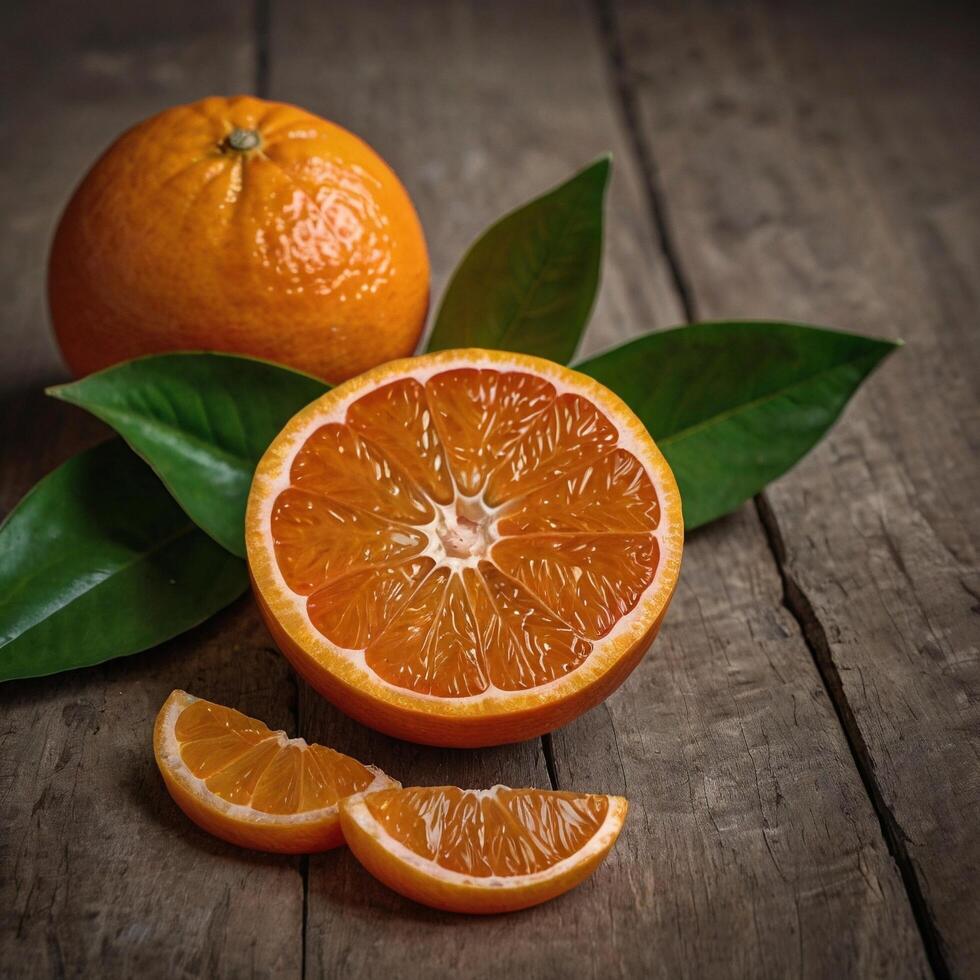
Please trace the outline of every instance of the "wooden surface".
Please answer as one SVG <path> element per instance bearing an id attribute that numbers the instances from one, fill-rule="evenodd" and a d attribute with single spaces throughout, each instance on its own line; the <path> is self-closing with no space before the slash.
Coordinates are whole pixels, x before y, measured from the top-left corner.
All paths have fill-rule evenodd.
<path id="1" fill-rule="evenodd" d="M 89 670 L 0 687 L 0 976 L 595 976 L 975 976 L 980 974 L 978 632 L 978 266 L 980 235 L 977 29 L 963 11 L 845 5 L 521 2 L 305 3 L 120 5 L 100 0 L 74 8 L 19 3 L 4 11 L 2 116 L 8 139 L 0 197 L 8 220 L 0 245 L 3 412 L 0 508 L 6 511 L 39 476 L 103 432 L 85 417 L 39 396 L 39 386 L 63 376 L 47 327 L 42 288 L 46 250 L 57 214 L 84 168 L 121 128 L 170 103 L 240 89 L 299 103 L 358 131 L 394 165 L 417 202 L 432 252 L 435 296 L 466 245 L 488 222 L 609 148 L 615 156 L 602 295 L 583 350 L 601 349 L 642 331 L 698 317 L 779 316 L 905 339 L 909 346 L 874 377 L 824 444 L 756 503 L 689 537 L 681 586 L 656 647 L 616 695 L 550 739 L 487 751 L 440 751 L 396 742 L 349 721 L 297 681 L 270 641 L 248 599 L 163 649 Z M 427 911 L 377 886 L 343 850 L 303 860 L 249 855 L 209 838 L 182 818 L 163 789 L 149 753 L 152 715 L 176 685 L 374 762 L 408 781 L 485 785 L 500 782 L 626 793 L 632 813 L 617 847 L 591 881 L 556 902 L 515 916 L 471 920 Z"/>
<path id="2" fill-rule="evenodd" d="M 698 318 L 771 313 L 906 340 L 907 348 L 861 393 L 835 434 L 768 494 L 763 508 L 787 587 L 787 601 L 836 700 L 847 736 L 909 890 L 933 957 L 961 976 L 980 970 L 980 856 L 977 815 L 980 798 L 980 602 L 980 512 L 978 486 L 980 351 L 975 312 L 980 306 L 980 131 L 977 100 L 980 84 L 976 24 L 955 7 L 936 18 L 903 7 L 889 11 L 886 29 L 880 11 L 858 3 L 831 10 L 776 4 L 717 12 L 693 3 L 647 5 L 628 4 L 618 21 L 643 137 L 654 148 L 665 209 Z"/>

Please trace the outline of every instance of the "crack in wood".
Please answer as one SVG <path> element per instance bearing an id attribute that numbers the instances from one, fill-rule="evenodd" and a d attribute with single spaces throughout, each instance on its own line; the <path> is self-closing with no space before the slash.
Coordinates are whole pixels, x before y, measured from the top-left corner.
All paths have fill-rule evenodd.
<path id="1" fill-rule="evenodd" d="M 856 720 L 831 653 L 826 633 L 808 598 L 786 567 L 784 543 L 776 517 L 764 495 L 760 493 L 753 499 L 774 562 L 783 585 L 783 605 L 796 622 L 832 705 L 854 763 L 878 821 L 882 836 L 899 872 L 932 973 L 941 980 L 951 976 L 945 953 L 907 847 L 905 834 L 888 805 L 876 780 L 871 756 Z M 690 323 L 698 319 L 694 290 L 684 270 L 669 221 L 654 154 L 642 127 L 629 69 L 626 63 L 622 38 L 612 0 L 593 0 L 600 34 L 605 46 L 612 81 L 628 138 L 642 176 L 650 216 L 686 319 Z M 556 769 L 549 735 L 547 744 L 542 740 L 550 774 Z"/>
<path id="2" fill-rule="evenodd" d="M 934 923 L 906 844 L 906 836 L 887 803 L 875 777 L 873 761 L 844 690 L 843 684 L 832 654 L 826 632 L 806 594 L 787 568 L 785 543 L 776 517 L 764 494 L 759 494 L 753 500 L 784 589 L 783 605 L 796 621 L 833 707 L 864 788 L 877 817 L 883 838 L 898 869 L 933 973 L 940 980 L 947 980 L 951 975 L 939 935 Z"/>
<path id="3" fill-rule="evenodd" d="M 310 857 L 307 853 L 300 856 L 297 868 L 301 880 L 302 892 L 301 917 L 300 980 L 305 980 L 307 969 L 308 944 L 307 939 L 309 915 L 309 897 Z M 295 730 L 298 736 L 302 736 L 307 727 L 303 724 L 303 711 L 302 682 L 297 674 L 290 669 L 288 675 L 293 686 L 293 710 Z"/>
<path id="4" fill-rule="evenodd" d="M 639 114 L 625 58 L 619 29 L 611 0 L 595 0 L 594 4 L 601 38 L 605 47 L 614 91 L 613 103 L 619 106 L 623 116 L 625 132 L 643 178 L 642 183 L 651 220 L 685 319 L 689 323 L 698 319 L 693 291 L 683 270 L 667 216 L 664 198 L 653 153 L 639 123 Z"/>
<path id="5" fill-rule="evenodd" d="M 557 768 L 552 737 L 552 733 L 547 733 L 541 736 L 541 746 L 546 765 L 550 783 L 553 790 L 560 790 L 560 785 Z"/>
<path id="6" fill-rule="evenodd" d="M 305 980 L 307 971 L 307 933 L 309 898 L 309 879 L 310 859 L 309 855 L 302 855 L 299 867 L 302 883 L 302 913 L 300 974 L 301 980 Z"/>
<path id="7" fill-rule="evenodd" d="M 299 859 L 297 870 L 301 879 L 302 895 L 300 931 L 301 935 L 300 962 L 300 980 L 305 980 L 307 971 L 308 944 L 307 940 L 309 915 L 309 899 L 310 855 L 304 853 Z M 293 713 L 296 736 L 302 736 L 306 729 L 304 722 L 302 709 L 303 705 L 302 682 L 299 676 L 290 667 L 288 675 L 293 687 Z"/>
<path id="8" fill-rule="evenodd" d="M 260 98 L 269 98 L 269 49 L 270 27 L 270 0 L 255 0 L 254 15 L 255 45 L 255 94 Z"/>

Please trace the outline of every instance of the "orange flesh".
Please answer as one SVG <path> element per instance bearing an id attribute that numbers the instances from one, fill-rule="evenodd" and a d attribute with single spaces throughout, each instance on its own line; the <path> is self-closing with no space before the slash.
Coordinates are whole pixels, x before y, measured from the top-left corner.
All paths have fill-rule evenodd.
<path id="1" fill-rule="evenodd" d="M 192 773 L 203 780 L 208 789 L 227 802 L 242 805 L 267 814 L 295 814 L 331 806 L 341 798 L 363 790 L 373 782 L 374 774 L 355 760 L 322 746 L 285 743 L 283 739 L 260 722 L 232 709 L 199 699 L 183 710 L 175 722 L 175 736 L 179 744 L 181 759 Z"/>
<path id="2" fill-rule="evenodd" d="M 582 665 L 592 650 L 638 602 L 655 577 L 661 555 L 655 533 L 662 513 L 656 491 L 644 466 L 618 442 L 619 431 L 595 404 L 578 394 L 558 393 L 550 382 L 528 371 L 464 368 L 437 372 L 424 383 L 408 377 L 377 388 L 349 404 L 343 423 L 331 422 L 312 432 L 292 462 L 289 487 L 278 493 L 271 519 L 276 561 L 288 587 L 304 598 L 312 625 L 335 646 L 363 651 L 367 666 L 391 685 L 442 699 L 475 696 L 492 688 L 519 692 L 550 683 Z"/>
<path id="3" fill-rule="evenodd" d="M 414 853 L 452 871 L 476 877 L 529 875 L 549 868 L 580 850 L 598 831 L 606 817 L 610 800 L 603 796 L 498 787 L 490 791 L 466 791 L 453 787 L 423 787 L 375 792 L 364 798 L 369 811 L 389 835 Z"/>

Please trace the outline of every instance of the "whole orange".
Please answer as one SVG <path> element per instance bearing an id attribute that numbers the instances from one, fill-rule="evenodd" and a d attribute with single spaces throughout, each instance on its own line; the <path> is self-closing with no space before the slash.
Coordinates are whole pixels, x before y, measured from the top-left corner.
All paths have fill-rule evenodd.
<path id="1" fill-rule="evenodd" d="M 241 96 L 212 98 L 167 110 L 126 131 L 93 166 L 68 204 L 55 235 L 49 267 L 49 299 L 55 334 L 70 367 L 78 376 L 136 356 L 175 350 L 208 349 L 271 358 L 335 383 L 413 351 L 423 327 L 429 301 L 429 263 L 422 229 L 408 194 L 392 170 L 368 145 L 345 129 L 294 106 Z"/>

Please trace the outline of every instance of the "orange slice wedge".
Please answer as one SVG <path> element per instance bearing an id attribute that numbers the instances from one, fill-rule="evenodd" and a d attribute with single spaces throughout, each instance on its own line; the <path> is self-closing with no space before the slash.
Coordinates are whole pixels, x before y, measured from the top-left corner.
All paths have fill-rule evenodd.
<path id="1" fill-rule="evenodd" d="M 154 752 L 158 766 L 171 796 L 188 817 L 209 833 L 242 847 L 286 853 L 313 853 L 343 844 L 337 804 L 350 794 L 400 785 L 377 769 L 322 746 L 291 738 L 237 711 L 175 689 L 158 712 L 154 732 Z"/>
<path id="2" fill-rule="evenodd" d="M 453 787 L 419 787 L 358 794 L 342 801 L 341 820 L 346 842 L 362 865 L 374 876 L 402 895 L 429 906 L 456 912 L 497 913 L 529 907 L 558 896 L 582 882 L 597 868 L 617 839 L 629 806 L 623 797 L 497 787 L 487 790 L 464 790 Z"/>
<path id="3" fill-rule="evenodd" d="M 246 518 L 247 555 L 259 606 L 276 641 L 298 671 L 326 697 L 363 723 L 406 739 L 440 745 L 475 746 L 522 740 L 552 730 L 605 698 L 631 671 L 654 638 L 678 580 L 683 540 L 681 503 L 671 470 L 641 423 L 617 395 L 582 374 L 538 358 L 494 351 L 447 351 L 386 364 L 332 390 L 296 415 L 272 443 L 255 471 Z"/>

